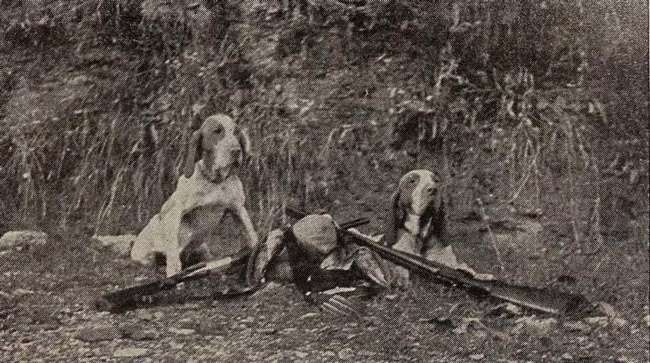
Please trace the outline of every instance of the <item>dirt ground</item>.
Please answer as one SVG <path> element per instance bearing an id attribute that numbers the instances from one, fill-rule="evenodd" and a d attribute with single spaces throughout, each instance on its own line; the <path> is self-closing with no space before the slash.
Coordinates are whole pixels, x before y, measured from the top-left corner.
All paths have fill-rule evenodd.
<path id="1" fill-rule="evenodd" d="M 177 305 L 159 306 L 116 314 L 94 310 L 93 302 L 101 293 L 163 275 L 161 271 L 135 265 L 82 235 L 51 235 L 46 244 L 20 247 L 4 251 L 1 257 L 0 334 L 3 344 L 0 354 L 1 361 L 139 361 L 143 362 L 210 361 L 482 361 L 522 362 L 527 361 L 643 362 L 648 360 L 648 311 L 629 299 L 608 305 L 588 317 L 560 318 L 499 309 L 497 301 L 480 301 L 459 289 L 440 286 L 417 279 L 412 288 L 404 292 L 389 292 L 365 302 L 359 302 L 362 313 L 360 318 L 347 318 L 335 316 L 305 302 L 299 293 L 290 286 L 273 285 L 251 296 L 211 301 L 199 301 Z M 457 250 L 467 261 L 483 254 L 486 258 L 474 260 L 480 269 L 485 270 L 490 262 L 488 247 L 460 243 Z M 647 294 L 647 286 L 631 277 L 619 287 L 621 296 Z M 470 231 L 469 224 L 455 223 L 454 234 Z M 598 295 L 577 284 L 573 289 L 583 292 L 593 301 Z M 631 266 L 641 272 L 642 266 Z M 507 271 L 499 276 L 507 278 Z"/>

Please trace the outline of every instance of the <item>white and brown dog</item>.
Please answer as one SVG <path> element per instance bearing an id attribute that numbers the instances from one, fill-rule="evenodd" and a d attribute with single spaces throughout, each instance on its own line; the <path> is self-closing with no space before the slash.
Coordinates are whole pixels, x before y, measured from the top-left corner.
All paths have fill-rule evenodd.
<path id="1" fill-rule="evenodd" d="M 180 177 L 175 191 L 163 205 L 160 212 L 154 216 L 137 237 L 133 244 L 130 254 L 133 260 L 143 263 L 151 263 L 156 254 L 163 254 L 166 259 L 166 275 L 170 276 L 180 271 L 188 255 L 197 252 L 203 254 L 203 259 L 211 258 L 208 246 L 214 240 L 225 215 L 229 212 L 243 225 L 247 235 L 249 247 L 254 248 L 258 242 L 258 236 L 245 206 L 245 194 L 241 180 L 236 174 L 236 170 L 250 153 L 250 142 L 245 132 L 239 129 L 233 119 L 226 115 L 216 114 L 207 118 L 199 129 L 192 133 L 184 167 L 184 176 Z"/>
<path id="2" fill-rule="evenodd" d="M 479 278 L 488 278 L 483 275 L 477 274 L 464 263 L 459 263 L 451 246 L 446 242 L 446 223 L 445 206 L 439 175 L 428 170 L 419 169 L 408 172 L 401 178 L 397 190 L 392 197 L 391 214 L 384 239 L 386 245 L 398 250 L 419 255 L 453 268 L 465 271 Z M 409 277 L 409 271 L 397 265 L 394 271 L 397 285 L 404 286 L 408 285 Z"/>

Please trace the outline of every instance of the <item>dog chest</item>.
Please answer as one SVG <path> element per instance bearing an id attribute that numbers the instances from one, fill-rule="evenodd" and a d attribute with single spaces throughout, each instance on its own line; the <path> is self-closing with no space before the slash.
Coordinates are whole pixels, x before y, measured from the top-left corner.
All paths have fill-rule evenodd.
<path id="1" fill-rule="evenodd" d="M 241 248 L 241 242 L 239 238 L 239 231 L 238 224 L 232 222 L 232 214 L 226 206 L 217 204 L 199 206 L 188 212 L 182 217 L 179 234 L 179 241 L 182 246 L 191 246 L 196 247 L 204 244 L 208 245 L 211 250 L 219 255 L 225 255 L 236 252 Z"/>

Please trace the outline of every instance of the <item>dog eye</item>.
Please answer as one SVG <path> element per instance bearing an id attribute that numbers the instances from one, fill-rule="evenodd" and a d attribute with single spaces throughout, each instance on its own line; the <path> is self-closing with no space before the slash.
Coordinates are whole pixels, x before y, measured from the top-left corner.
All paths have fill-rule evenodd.
<path id="1" fill-rule="evenodd" d="M 218 135 L 222 133 L 223 130 L 220 128 L 218 128 L 213 131 L 214 133 L 214 134 Z"/>

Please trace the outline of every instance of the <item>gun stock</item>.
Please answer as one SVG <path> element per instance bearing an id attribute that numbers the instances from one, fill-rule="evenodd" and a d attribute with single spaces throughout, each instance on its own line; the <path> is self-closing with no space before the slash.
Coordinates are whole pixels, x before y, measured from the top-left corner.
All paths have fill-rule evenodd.
<path id="1" fill-rule="evenodd" d="M 236 264 L 246 261 L 251 252 L 245 249 L 235 255 L 211 261 L 200 263 L 189 267 L 169 277 L 162 279 L 109 292 L 95 300 L 95 307 L 101 311 L 108 311 L 117 312 L 131 308 L 142 302 L 144 298 L 161 292 L 175 288 L 178 284 L 204 278 L 213 273 L 223 272 Z"/>

